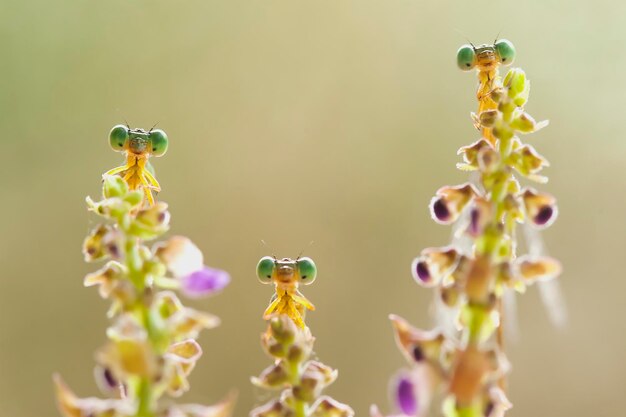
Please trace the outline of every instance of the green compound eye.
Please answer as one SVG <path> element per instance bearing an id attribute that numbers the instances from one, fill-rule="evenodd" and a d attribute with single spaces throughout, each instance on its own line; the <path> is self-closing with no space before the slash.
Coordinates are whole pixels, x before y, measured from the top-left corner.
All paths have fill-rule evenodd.
<path id="1" fill-rule="evenodd" d="M 462 45 L 457 52 L 457 65 L 461 70 L 466 71 L 473 69 L 476 64 L 476 55 L 474 49 L 471 45 Z"/>
<path id="2" fill-rule="evenodd" d="M 257 276 L 260 282 L 266 284 L 272 281 L 273 272 L 275 267 L 275 263 L 274 258 L 269 256 L 265 256 L 258 262 L 257 267 Z"/>
<path id="3" fill-rule="evenodd" d="M 315 264 L 311 258 L 305 257 L 304 258 L 300 258 L 297 262 L 301 282 L 305 285 L 311 284 L 315 280 L 317 273 L 317 269 Z"/>
<path id="4" fill-rule="evenodd" d="M 117 125 L 110 131 L 109 138 L 109 143 L 111 147 L 114 151 L 121 151 L 124 147 L 129 136 L 129 131 L 127 127 L 123 125 Z"/>
<path id="5" fill-rule="evenodd" d="M 159 157 L 165 154 L 167 150 L 168 146 L 168 140 L 167 136 L 163 130 L 158 129 L 152 130 L 149 134 L 149 138 L 151 142 L 151 152 L 153 156 Z"/>
<path id="6" fill-rule="evenodd" d="M 500 39 L 495 44 L 495 48 L 500 60 L 503 65 L 508 65 L 512 63 L 515 58 L 515 49 L 512 43 L 505 39 Z"/>

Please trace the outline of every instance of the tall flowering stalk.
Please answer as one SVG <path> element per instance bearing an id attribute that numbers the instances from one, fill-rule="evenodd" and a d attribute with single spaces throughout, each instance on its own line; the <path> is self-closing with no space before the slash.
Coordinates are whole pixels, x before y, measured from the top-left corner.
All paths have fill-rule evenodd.
<path id="1" fill-rule="evenodd" d="M 518 176 L 541 184 L 548 180 L 539 173 L 548 163 L 532 146 L 523 142 L 519 135 L 535 132 L 548 122 L 537 123 L 524 109 L 528 97 L 530 84 L 522 70 L 517 68 L 510 69 L 502 81 L 498 74 L 499 65 L 512 63 L 515 51 L 510 41 L 501 40 L 492 45 L 464 45 L 457 53 L 458 66 L 464 70 L 477 69 L 479 82 L 477 96 L 480 110 L 472 116 L 481 136 L 477 141 L 458 150 L 464 161 L 457 165 L 460 170 L 477 172 L 475 182 L 440 188 L 430 203 L 432 218 L 440 224 L 455 224 L 454 238 L 450 246 L 425 249 L 412 265 L 412 275 L 419 285 L 436 290 L 439 304 L 453 312 L 454 322 L 426 331 L 417 329 L 398 316 L 391 315 L 397 345 L 412 366 L 412 370 L 402 371 L 393 381 L 392 390 L 398 416 L 423 416 L 428 413 L 432 396 L 439 394 L 442 398 L 442 412 L 447 417 L 500 417 L 512 406 L 507 398 L 505 376 L 509 368 L 504 352 L 504 339 L 502 330 L 503 294 L 510 289 L 523 293 L 529 284 L 557 277 L 561 270 L 559 262 L 536 251 L 528 241 L 529 254 L 517 255 L 517 224 L 542 229 L 554 222 L 557 211 L 554 198 L 549 194 L 519 185 Z M 372 407 L 372 416 L 381 416 L 379 409 Z"/>
<path id="2" fill-rule="evenodd" d="M 293 260 L 286 258 L 279 260 L 273 257 L 263 257 L 257 267 L 257 276 L 262 283 L 275 285 L 276 292 L 263 316 L 268 322 L 268 329 L 262 336 L 261 342 L 264 350 L 275 361 L 257 377 L 252 378 L 252 383 L 257 386 L 279 392 L 278 397 L 251 411 L 250 417 L 351 417 L 355 414 L 350 407 L 322 394 L 323 389 L 333 383 L 338 375 L 337 371 L 318 361 L 311 359 L 314 339 L 304 320 L 305 309 L 314 310 L 314 306 L 299 292 L 298 287 L 300 283 L 307 285 L 315 280 L 317 272 L 314 262 L 306 257 Z"/>
<path id="3" fill-rule="evenodd" d="M 178 290 L 190 297 L 208 296 L 224 288 L 230 280 L 226 272 L 204 266 L 202 253 L 189 239 L 176 235 L 162 242 L 151 243 L 169 230 L 170 216 L 166 202 L 154 202 L 152 181 L 145 182 L 148 156 L 161 156 L 167 147 L 167 138 L 163 131 L 132 130 L 124 126 L 117 126 L 111 131 L 110 140 L 113 149 L 126 153 L 127 166 L 103 177 L 103 200 L 97 201 L 87 198 L 88 209 L 103 221 L 89 233 L 82 246 L 86 262 L 106 261 L 103 267 L 85 277 L 84 286 L 98 286 L 100 296 L 112 302 L 108 314 L 111 323 L 106 332 L 108 343 L 96 352 L 96 381 L 108 399 L 76 397 L 58 375 L 54 377 L 59 410 L 65 417 L 227 417 L 232 409 L 232 397 L 212 406 L 202 406 L 197 404 L 175 405 L 168 397 L 178 397 L 189 389 L 188 376 L 203 352 L 196 339 L 201 330 L 216 327 L 220 320 L 215 316 L 184 306 L 176 294 Z"/>

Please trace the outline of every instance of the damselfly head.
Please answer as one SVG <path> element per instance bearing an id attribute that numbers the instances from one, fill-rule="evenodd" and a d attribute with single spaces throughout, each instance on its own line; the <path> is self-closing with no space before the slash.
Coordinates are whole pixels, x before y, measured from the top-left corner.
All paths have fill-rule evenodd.
<path id="1" fill-rule="evenodd" d="M 124 151 L 132 153 L 136 155 L 155 156 L 161 156 L 166 153 L 168 146 L 168 138 L 164 131 L 159 129 L 153 129 L 146 131 L 140 128 L 132 129 L 127 125 L 119 125 L 114 126 L 109 135 L 109 143 L 113 150 L 120 152 Z"/>
<path id="2" fill-rule="evenodd" d="M 131 131 L 129 135 L 128 144 L 128 150 L 136 154 L 142 154 L 146 153 L 146 149 L 148 148 L 148 144 L 149 140 L 146 136 L 148 136 L 142 131 Z"/>
<path id="3" fill-rule="evenodd" d="M 491 71 L 497 68 L 498 65 L 508 65 L 512 63 L 515 57 L 515 49 L 512 43 L 505 39 L 501 39 L 492 44 L 485 44 L 477 46 L 470 44 L 461 46 L 457 52 L 457 65 L 461 70 L 466 71 L 476 68 L 480 71 Z"/>
<path id="4" fill-rule="evenodd" d="M 289 283 L 294 281 L 296 277 L 295 276 L 297 272 L 297 266 L 296 261 L 292 260 L 289 258 L 283 258 L 282 260 L 276 261 L 275 265 L 276 273 L 276 278 L 279 282 L 284 283 Z"/>
<path id="5" fill-rule="evenodd" d="M 488 71 L 496 68 L 499 63 L 494 45 L 481 45 L 475 48 L 476 60 L 478 69 L 484 71 Z"/>
<path id="6" fill-rule="evenodd" d="M 257 276 L 260 282 L 267 284 L 273 282 L 279 285 L 296 284 L 300 283 L 307 285 L 311 283 L 315 280 L 317 272 L 315 264 L 311 258 L 305 257 L 300 257 L 295 260 L 288 258 L 278 259 L 271 256 L 266 256 L 261 259 L 257 265 Z"/>

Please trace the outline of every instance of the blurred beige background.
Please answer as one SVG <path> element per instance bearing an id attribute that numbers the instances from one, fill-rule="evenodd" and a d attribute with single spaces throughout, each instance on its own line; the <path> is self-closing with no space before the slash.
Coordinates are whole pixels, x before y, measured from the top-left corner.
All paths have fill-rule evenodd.
<path id="1" fill-rule="evenodd" d="M 414 285 L 408 271 L 411 260 L 423 247 L 447 244 L 450 230 L 431 222 L 426 205 L 438 186 L 465 181 L 466 175 L 454 169 L 457 148 L 476 139 L 468 113 L 474 109 L 475 75 L 457 71 L 454 54 L 466 35 L 476 43 L 491 42 L 498 33 L 516 43 L 517 62 L 534 82 L 528 109 L 537 119 L 550 118 L 550 127 L 528 139 L 551 161 L 549 190 L 559 198 L 561 217 L 544 235 L 551 254 L 562 260 L 566 269 L 561 284 L 569 307 L 570 325 L 561 331 L 550 325 L 536 288 L 519 300 L 521 341 L 510 345 L 512 417 L 622 417 L 626 375 L 625 281 L 626 143 L 624 138 L 626 6 L 618 1 L 517 1 L 319 0 L 315 1 L 235 0 L 140 1 L 6 0 L 0 2 L 0 144 L 0 417 L 56 416 L 50 376 L 58 370 L 81 396 L 98 394 L 92 379 L 93 353 L 104 341 L 106 303 L 91 289 L 82 288 L 82 276 L 97 267 L 82 263 L 81 240 L 96 220 L 85 211 L 84 196 L 99 194 L 100 174 L 122 162 L 106 143 L 110 127 L 127 119 L 132 126 L 150 128 L 156 121 L 170 136 L 169 154 L 153 162 L 164 190 L 159 197 L 171 204 L 173 233 L 190 235 L 205 252 L 207 263 L 230 270 L 234 282 L 221 296 L 193 304 L 222 316 L 223 326 L 200 337 L 205 353 L 192 377 L 192 390 L 184 399 L 209 403 L 237 387 L 240 395 L 236 416 L 246 416 L 250 408 L 268 397 L 250 386 L 249 378 L 270 363 L 260 349 L 261 316 L 272 291 L 255 280 L 256 260 L 271 252 L 259 242 L 264 238 L 277 256 L 296 256 L 302 249 L 318 263 L 319 280 L 303 291 L 319 309 L 308 317 L 320 359 L 341 371 L 330 393 L 365 416 L 371 402 L 387 408 L 387 380 L 404 362 L 394 345 L 387 314 L 400 313 L 421 327 L 433 324 L 428 312 L 433 293 Z"/>

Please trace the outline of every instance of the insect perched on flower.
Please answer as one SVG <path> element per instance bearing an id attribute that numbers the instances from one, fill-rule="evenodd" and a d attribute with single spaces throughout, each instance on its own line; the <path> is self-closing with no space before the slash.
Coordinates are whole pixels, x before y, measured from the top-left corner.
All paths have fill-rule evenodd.
<path id="1" fill-rule="evenodd" d="M 473 115 L 476 128 L 479 129 L 481 124 L 478 118 L 480 114 L 487 110 L 494 110 L 497 106 L 496 101 L 492 99 L 492 94 L 500 87 L 499 82 L 498 69 L 500 65 L 509 65 L 515 60 L 515 49 L 512 43 L 505 39 L 500 39 L 490 45 L 484 44 L 477 47 L 470 43 L 465 45 L 461 46 L 457 52 L 457 64 L 460 69 L 464 71 L 469 71 L 476 68 L 478 72 L 478 77 L 479 83 L 477 91 L 477 98 L 479 102 L 478 116 Z M 493 144 L 495 141 L 490 128 L 483 128 L 483 136 Z"/>
<path id="2" fill-rule="evenodd" d="M 265 311 L 263 316 L 267 321 L 273 314 L 286 315 L 291 318 L 298 327 L 304 328 L 304 318 L 305 310 L 315 310 L 314 305 L 298 291 L 299 284 L 307 285 L 312 283 L 316 279 L 317 270 L 316 266 L 312 259 L 307 257 L 299 257 L 294 260 L 287 258 L 280 260 L 274 257 L 268 256 L 264 256 L 259 262 L 257 266 L 257 276 L 261 283 L 266 284 L 274 283 L 275 287 L 275 294 L 272 298 L 269 305 Z"/>
<path id="3" fill-rule="evenodd" d="M 110 131 L 109 138 L 109 142 L 112 149 L 118 152 L 124 152 L 126 157 L 126 164 L 110 170 L 103 175 L 121 175 L 131 190 L 142 188 L 149 205 L 154 205 L 154 198 L 151 191 L 159 192 L 161 188 L 153 173 L 153 169 L 148 160 L 151 156 L 160 157 L 166 153 L 168 146 L 168 138 L 164 131 L 159 129 L 151 129 L 147 131 L 139 128 L 133 129 L 126 125 L 117 125 Z"/>

